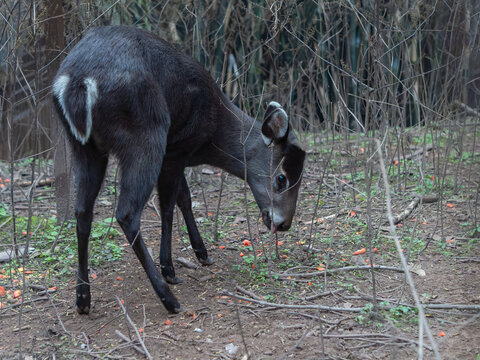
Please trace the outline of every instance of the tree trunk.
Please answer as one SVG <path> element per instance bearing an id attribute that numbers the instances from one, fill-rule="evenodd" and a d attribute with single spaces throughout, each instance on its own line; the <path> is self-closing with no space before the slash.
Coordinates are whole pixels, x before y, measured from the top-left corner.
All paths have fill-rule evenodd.
<path id="1" fill-rule="evenodd" d="M 71 162 L 71 150 L 67 142 L 63 131 L 53 107 L 54 106 L 50 106 L 50 121 L 51 137 L 53 140 L 55 149 L 54 158 L 55 194 L 56 198 L 57 218 L 59 223 L 64 221 L 73 217 L 73 178 Z M 55 75 L 60 63 L 64 56 L 61 52 L 65 49 L 64 22 L 62 0 L 49 0 L 45 2 L 49 19 L 45 22 L 46 46 L 46 63 L 49 63 L 48 72 L 48 79 L 51 83 Z"/>

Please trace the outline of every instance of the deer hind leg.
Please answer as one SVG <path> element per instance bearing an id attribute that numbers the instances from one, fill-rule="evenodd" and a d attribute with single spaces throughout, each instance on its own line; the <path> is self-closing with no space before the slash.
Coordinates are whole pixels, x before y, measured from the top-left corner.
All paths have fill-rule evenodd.
<path id="1" fill-rule="evenodd" d="M 93 143 L 89 142 L 84 146 L 80 146 L 78 143 L 73 146 L 77 147 L 74 152 L 74 166 L 76 174 L 76 179 L 77 195 L 75 207 L 75 213 L 77 222 L 76 227 L 78 247 L 78 270 L 76 290 L 76 302 L 77 312 L 81 314 L 89 314 L 91 303 L 90 287 L 88 275 L 88 246 L 93 214 L 94 203 L 103 182 L 105 171 L 108 161 L 108 154 L 104 154 L 98 151 Z"/>

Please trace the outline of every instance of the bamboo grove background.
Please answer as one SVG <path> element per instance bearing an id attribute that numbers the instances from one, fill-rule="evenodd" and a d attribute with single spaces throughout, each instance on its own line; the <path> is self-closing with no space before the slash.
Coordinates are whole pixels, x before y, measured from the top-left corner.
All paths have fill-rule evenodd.
<path id="1" fill-rule="evenodd" d="M 480 98 L 479 4 L 473 0 L 425 1 L 265 1 L 130 1 L 23 1 L 1 0 L 0 90 L 1 94 L 1 155 L 4 160 L 39 153 L 53 147 L 56 136 L 50 110 L 50 82 L 59 62 L 89 27 L 110 24 L 127 24 L 151 30 L 170 41 L 205 65 L 227 94 L 253 114 L 259 107 L 259 100 L 275 99 L 286 106 L 297 129 L 314 132 L 333 127 L 337 130 L 365 131 L 383 126 L 402 127 L 446 121 L 462 104 L 474 108 L 479 106 Z"/>

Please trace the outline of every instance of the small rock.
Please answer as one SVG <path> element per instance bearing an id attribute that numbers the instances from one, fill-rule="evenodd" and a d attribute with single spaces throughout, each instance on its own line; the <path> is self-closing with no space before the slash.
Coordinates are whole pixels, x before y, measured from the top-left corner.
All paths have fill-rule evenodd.
<path id="1" fill-rule="evenodd" d="M 356 256 L 352 256 L 350 261 L 351 261 L 352 264 L 360 266 L 368 265 L 365 261 L 365 259 L 360 255 L 354 255 Z"/>
<path id="2" fill-rule="evenodd" d="M 97 201 L 98 204 L 108 207 L 111 207 L 112 206 L 112 202 L 108 200 L 104 199 Z"/>
<path id="3" fill-rule="evenodd" d="M 202 169 L 202 174 L 211 175 L 215 174 L 214 173 L 212 170 L 205 168 Z"/>
<path id="4" fill-rule="evenodd" d="M 422 269 L 420 264 L 408 264 L 408 269 L 409 267 L 410 272 L 414 273 L 421 277 L 425 277 L 426 275 L 426 274 L 425 270 Z"/>
<path id="5" fill-rule="evenodd" d="M 229 343 L 229 344 L 225 346 L 225 350 L 226 350 L 228 354 L 233 355 L 235 355 L 236 354 L 238 350 L 238 346 L 234 345 L 233 343 Z"/>
<path id="6" fill-rule="evenodd" d="M 16 256 L 15 252 L 13 249 L 10 249 L 0 252 L 0 262 L 8 262 L 15 258 Z M 25 246 L 18 246 L 18 252 L 19 256 L 23 256 L 23 251 L 24 253 Z M 31 253 L 34 249 L 33 247 L 29 247 L 28 253 Z"/>

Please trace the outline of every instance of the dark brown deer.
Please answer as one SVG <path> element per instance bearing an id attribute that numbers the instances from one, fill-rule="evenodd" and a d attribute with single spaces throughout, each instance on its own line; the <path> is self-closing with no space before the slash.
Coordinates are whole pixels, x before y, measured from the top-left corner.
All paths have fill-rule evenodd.
<path id="1" fill-rule="evenodd" d="M 184 174 L 185 167 L 208 164 L 219 167 L 242 179 L 246 178 L 262 214 L 265 225 L 273 231 L 287 231 L 291 225 L 301 180 L 305 155 L 289 125 L 287 114 L 277 102 L 271 102 L 266 109 L 263 124 L 251 118 L 236 107 L 219 89 L 214 81 L 201 65 L 153 34 L 131 27 L 101 27 L 91 29 L 62 62 L 53 84 L 54 103 L 73 150 L 77 192 L 75 211 L 77 222 L 78 254 L 79 265 L 76 292 L 76 304 L 78 313 L 89 313 L 91 300 L 88 273 L 88 244 L 95 200 L 102 185 L 109 154 L 117 156 L 121 172 L 120 189 L 116 218 L 147 274 L 157 294 L 168 311 L 175 313 L 183 309 L 156 268 L 153 260 L 147 251 L 140 230 L 141 213 L 155 185 L 159 194 L 162 223 L 160 262 L 163 277 L 170 283 L 178 283 L 171 258 L 171 240 L 172 220 L 175 203 L 179 206 L 185 219 L 192 247 L 199 261 L 204 265 L 212 264 L 196 225 L 192 211 L 190 193 Z"/>

